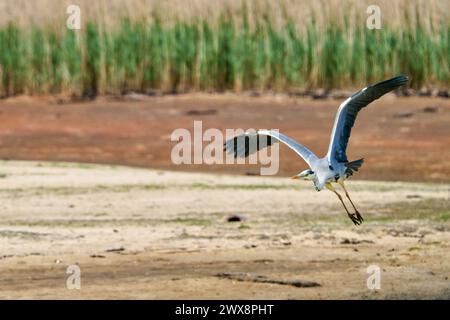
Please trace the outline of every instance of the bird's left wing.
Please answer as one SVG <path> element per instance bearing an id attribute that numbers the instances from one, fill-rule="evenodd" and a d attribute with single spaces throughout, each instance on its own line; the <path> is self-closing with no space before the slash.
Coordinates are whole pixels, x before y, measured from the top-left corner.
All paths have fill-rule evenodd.
<path id="1" fill-rule="evenodd" d="M 385 94 L 403 85 L 408 81 L 408 77 L 404 75 L 400 75 L 391 79 L 383 81 L 367 87 L 354 94 L 341 104 L 336 115 L 334 126 L 331 135 L 331 139 L 327 155 L 328 161 L 331 166 L 337 162 L 348 162 L 346 154 L 346 150 L 351 131 L 358 113 L 361 109 L 380 97 Z"/>
<path id="2" fill-rule="evenodd" d="M 304 146 L 285 135 L 273 130 L 259 130 L 257 131 L 252 131 L 244 133 L 243 135 L 237 136 L 225 142 L 224 149 L 228 154 L 232 154 L 236 157 L 245 157 L 273 144 L 279 140 L 293 150 L 304 159 L 311 168 L 313 164 L 318 159 L 315 154 Z"/>

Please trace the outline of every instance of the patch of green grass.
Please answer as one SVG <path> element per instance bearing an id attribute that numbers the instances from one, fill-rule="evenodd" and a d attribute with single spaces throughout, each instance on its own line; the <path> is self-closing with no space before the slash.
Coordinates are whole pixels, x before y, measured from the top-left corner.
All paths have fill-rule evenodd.
<path id="1" fill-rule="evenodd" d="M 94 189 L 97 190 L 115 192 L 127 192 L 133 190 L 161 190 L 166 189 L 166 185 L 156 184 L 126 184 L 124 185 L 111 186 L 105 185 L 96 185 Z"/>
<path id="2" fill-rule="evenodd" d="M 211 185 L 200 183 L 196 183 L 191 185 L 192 188 L 205 189 L 219 189 L 217 190 L 236 189 L 253 190 L 270 189 L 297 189 L 298 187 L 291 185 L 286 185 L 264 184 L 221 184 Z"/>
<path id="3" fill-rule="evenodd" d="M 441 245 L 444 243 L 440 241 L 425 241 L 427 242 L 422 242 L 423 245 Z"/>
<path id="4" fill-rule="evenodd" d="M 290 212 L 282 215 L 276 216 L 270 213 L 263 214 L 264 218 L 252 222 L 260 225 L 262 224 L 268 226 L 276 226 L 284 229 L 285 230 L 295 230 L 295 232 L 302 230 L 306 232 L 311 231 L 318 230 L 322 231 L 328 228 L 331 230 L 345 226 L 352 227 L 353 223 L 349 220 L 344 212 L 337 211 L 332 214 L 326 214 L 325 211 L 320 211 L 315 213 L 307 212 L 303 213 L 300 209 L 298 212 Z"/>
<path id="5" fill-rule="evenodd" d="M 364 225 L 377 224 L 386 225 L 402 221 L 415 220 L 436 224 L 448 224 L 450 217 L 450 210 L 447 199 L 422 199 L 388 204 L 380 208 L 373 208 L 361 212 L 365 219 Z M 282 225 L 287 228 L 291 227 L 308 229 L 309 228 L 330 226 L 328 227 L 347 225 L 351 227 L 353 225 L 341 207 L 332 210 L 333 214 L 327 214 L 327 208 L 320 208 L 317 213 L 303 212 L 300 207 L 298 212 L 291 212 L 284 215 L 282 219 L 275 218 L 268 214 L 269 218 L 263 221 L 264 223 L 276 225 Z"/>
<path id="6" fill-rule="evenodd" d="M 385 224 L 395 222 L 393 221 L 403 220 L 406 218 L 404 217 L 401 219 L 392 214 L 380 214 L 378 213 L 372 216 L 371 215 L 370 221 L 373 222 Z"/>
<path id="7" fill-rule="evenodd" d="M 448 222 L 450 218 L 450 208 L 447 199 L 431 198 L 426 199 L 406 201 L 390 204 L 382 208 L 383 212 L 372 216 L 371 220 L 378 222 L 388 222 L 402 220 L 419 220 L 439 222 Z"/>
<path id="8" fill-rule="evenodd" d="M 58 168 L 68 168 L 89 169 L 93 169 L 98 168 L 101 166 L 97 164 L 86 163 L 66 162 L 55 162 L 47 161 L 45 162 L 40 162 L 36 164 L 37 167 Z M 101 167 L 106 167 L 113 168 L 113 166 L 106 166 L 102 165 Z"/>
<path id="9" fill-rule="evenodd" d="M 92 216 L 96 218 L 88 219 L 59 219 L 37 220 L 14 220 L 3 223 L 10 226 L 49 227 L 72 227 L 76 228 L 93 227 L 100 227 L 109 226 L 113 227 L 136 226 L 154 226 L 168 224 L 180 224 L 188 226 L 209 226 L 213 224 L 213 220 L 198 218 L 185 218 L 163 219 L 151 219 L 143 218 L 131 219 L 127 218 L 123 219 L 101 218 L 97 218 L 109 215 L 103 211 L 98 213 L 93 213 Z"/>
<path id="10" fill-rule="evenodd" d="M 21 188 L 0 188 L 0 193 L 4 193 L 11 194 L 17 197 L 23 196 L 25 197 L 30 195 L 39 195 L 52 194 L 56 195 L 65 196 L 80 194 L 86 194 L 94 192 L 103 192 L 124 193 L 137 190 L 151 191 L 156 190 L 162 190 L 167 187 L 163 185 L 151 184 L 136 185 L 132 185 L 97 185 L 93 187 L 43 187 Z"/>
<path id="11" fill-rule="evenodd" d="M 178 218 L 174 219 L 166 220 L 161 220 L 165 223 L 174 223 L 186 225 L 197 226 L 208 226 L 212 225 L 213 222 L 211 220 L 199 218 Z"/>
<path id="12" fill-rule="evenodd" d="M 450 219 L 450 210 L 448 211 L 446 211 L 439 214 L 438 215 L 436 218 L 437 222 L 438 221 L 448 222 Z"/>

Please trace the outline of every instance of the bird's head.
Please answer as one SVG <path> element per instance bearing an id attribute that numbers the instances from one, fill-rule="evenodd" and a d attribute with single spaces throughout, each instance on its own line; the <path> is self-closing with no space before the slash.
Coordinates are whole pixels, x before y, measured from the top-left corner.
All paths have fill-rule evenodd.
<path id="1" fill-rule="evenodd" d="M 310 169 L 306 169 L 308 170 L 305 170 L 290 178 L 295 179 L 297 179 L 309 181 L 313 181 L 316 177 L 315 172 Z"/>

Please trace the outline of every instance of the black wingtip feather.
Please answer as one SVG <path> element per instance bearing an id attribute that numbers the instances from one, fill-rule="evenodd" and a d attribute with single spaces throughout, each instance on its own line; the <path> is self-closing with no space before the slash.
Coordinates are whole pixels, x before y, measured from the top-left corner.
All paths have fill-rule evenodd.
<path id="1" fill-rule="evenodd" d="M 391 79 L 399 86 L 406 84 L 409 80 L 408 76 L 403 74 L 401 75 L 400 75 Z"/>
<path id="2" fill-rule="evenodd" d="M 270 136 L 260 135 L 256 135 L 242 134 L 244 135 L 237 136 L 225 142 L 223 150 L 228 153 L 233 155 L 235 158 L 239 157 L 243 157 L 245 158 L 254 153 L 264 148 L 272 145 L 272 144 L 277 141 Z"/>
<path id="3" fill-rule="evenodd" d="M 389 88 L 394 88 L 399 87 L 407 83 L 409 79 L 407 75 L 402 75 L 404 74 L 397 76 L 387 80 L 385 80 L 375 84 L 374 86 L 377 86 Z"/>

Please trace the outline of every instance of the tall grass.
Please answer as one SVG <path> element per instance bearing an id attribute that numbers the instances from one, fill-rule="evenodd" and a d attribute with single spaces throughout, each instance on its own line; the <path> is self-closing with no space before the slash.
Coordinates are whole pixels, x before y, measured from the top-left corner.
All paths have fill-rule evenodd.
<path id="1" fill-rule="evenodd" d="M 201 17 L 185 20 L 179 19 L 170 24 L 163 23 L 160 15 L 155 12 L 150 19 L 124 18 L 112 28 L 93 20 L 88 22 L 78 31 L 33 25 L 27 27 L 10 24 L 0 28 L 0 95 L 6 96 L 24 93 L 33 94 L 70 92 L 78 95 L 93 96 L 106 93 L 118 94 L 130 91 L 145 92 L 156 90 L 175 92 L 190 90 L 222 91 L 227 90 L 282 90 L 325 88 L 342 88 L 360 86 L 400 73 L 410 74 L 412 87 L 448 87 L 450 76 L 450 23 L 433 23 L 411 18 L 408 12 L 404 13 L 404 25 L 400 27 L 386 25 L 380 30 L 368 30 L 365 25 L 365 20 L 349 22 L 350 17 L 343 22 L 330 19 L 326 25 L 317 23 L 319 16 L 313 16 L 301 24 L 285 15 L 281 23 L 267 11 L 262 8 L 258 16 L 250 15 L 245 5 L 237 13 L 224 10 L 214 21 Z"/>

